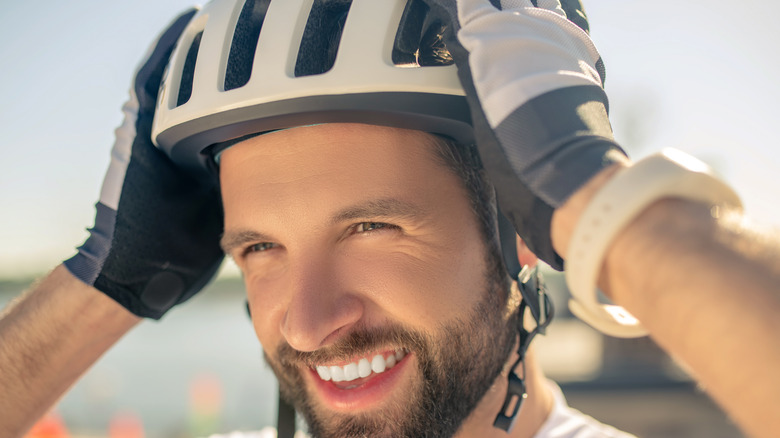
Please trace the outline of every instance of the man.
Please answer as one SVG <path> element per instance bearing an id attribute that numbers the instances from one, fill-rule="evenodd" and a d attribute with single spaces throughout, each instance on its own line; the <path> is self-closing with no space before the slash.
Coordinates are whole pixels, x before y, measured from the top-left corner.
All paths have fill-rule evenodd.
<path id="1" fill-rule="evenodd" d="M 254 48 L 213 40 L 234 32 L 208 31 L 231 21 L 239 7 L 227 1 L 184 15 L 165 32 L 137 76 L 127 119 L 119 133 L 91 238 L 74 257 L 12 307 L 1 322 L 1 383 L 14 400 L 2 399 L 2 434 L 21 434 L 104 351 L 143 316 L 158 318 L 173 305 L 189 298 L 210 278 L 221 259 L 219 197 L 212 186 L 198 182 L 179 168 L 219 167 L 224 205 L 224 246 L 244 270 L 253 323 L 285 394 L 305 415 L 316 433 L 398 433 L 413 435 L 507 435 L 492 424 L 499 414 L 512 414 L 502 404 L 507 395 L 522 396 L 506 378 L 518 372 L 528 386 L 511 436 L 554 434 L 555 425 L 570 418 L 593 434 L 608 434 L 602 426 L 571 416 L 564 418 L 529 354 L 514 368 L 517 356 L 527 352 L 510 329 L 518 293 L 509 294 L 497 274 L 491 232 L 474 212 L 471 192 L 443 164 L 437 137 L 401 128 L 447 135 L 468 146 L 470 135 L 479 148 L 479 160 L 495 187 L 501 206 L 531 249 L 550 263 L 590 261 L 604 291 L 643 323 L 603 315 L 603 309 L 579 296 L 579 315 L 620 335 L 647 329 L 661 345 L 686 362 L 699 380 L 744 429 L 754 436 L 773 436 L 779 384 L 775 372 L 780 353 L 772 335 L 777 332 L 777 241 L 748 231 L 739 213 L 725 209 L 738 203 L 703 174 L 677 167 L 663 175 L 684 176 L 673 188 L 696 185 L 712 196 L 704 200 L 689 192 L 647 191 L 633 212 L 622 211 L 624 186 L 636 191 L 655 182 L 641 175 L 648 165 L 629 166 L 610 139 L 602 100 L 600 59 L 584 33 L 566 19 L 578 16 L 555 2 L 371 3 L 373 15 L 384 16 L 374 9 L 393 6 L 388 16 L 402 15 L 417 37 L 409 49 L 405 32 L 395 46 L 405 55 L 440 49 L 438 24 L 451 29 L 444 34 L 470 103 L 474 132 L 463 129 L 458 115 L 443 115 L 442 104 L 427 108 L 428 98 L 418 88 L 413 102 L 420 108 L 402 106 L 409 93 L 346 91 L 295 95 L 305 84 L 313 84 L 344 71 L 338 61 L 351 60 L 354 70 L 361 64 L 350 45 L 356 37 L 371 39 L 344 24 L 344 43 L 313 63 L 308 56 L 318 50 L 300 50 L 294 79 L 266 82 L 273 68 L 252 72 Z M 294 2 L 245 2 L 235 25 L 235 35 L 261 34 L 256 52 L 288 55 L 287 47 L 262 42 L 283 28 L 304 30 L 297 40 L 317 47 L 319 41 L 339 41 L 341 29 L 327 30 L 334 16 L 357 24 L 367 2 L 314 2 L 308 20 L 289 26 L 290 21 L 270 19 Z M 256 93 L 258 86 L 292 94 L 269 102 L 237 101 L 237 110 L 214 110 L 222 97 Z M 612 243 L 598 251 L 568 258 L 583 242 Z M 219 78 L 210 68 L 229 67 L 219 89 L 201 78 Z M 341 86 L 372 79 L 370 74 L 347 75 Z M 153 137 L 176 164 L 161 158 L 150 142 Z M 675 160 L 649 161 L 651 171 Z M 455 102 L 440 91 L 430 101 Z M 164 67 L 171 61 L 159 95 L 156 95 Z M 520 251 L 524 264 L 534 264 L 529 252 Z M 420 83 L 398 79 L 396 86 Z"/>
<path id="2" fill-rule="evenodd" d="M 355 124 L 334 124 L 292 129 L 257 137 L 227 149 L 220 158 L 221 185 L 225 210 L 224 247 L 244 273 L 254 326 L 284 394 L 305 416 L 314 436 L 450 436 L 460 427 L 461 436 L 489 435 L 505 397 L 506 378 L 509 354 L 516 341 L 517 295 L 511 297 L 500 257 L 491 243 L 496 237 L 492 226 L 481 226 L 472 206 L 489 209 L 479 192 L 468 195 L 464 181 L 444 162 L 449 146 L 422 132 Z M 551 410 L 552 397 L 537 366 L 527 363 L 529 399 L 524 402 L 517 436 L 532 436 Z"/>

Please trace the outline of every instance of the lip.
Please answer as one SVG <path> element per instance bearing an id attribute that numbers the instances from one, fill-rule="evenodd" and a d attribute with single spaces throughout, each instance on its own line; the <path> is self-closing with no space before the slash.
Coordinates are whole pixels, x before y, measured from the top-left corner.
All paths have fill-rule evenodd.
<path id="1" fill-rule="evenodd" d="M 352 412 L 370 409 L 382 403 L 394 389 L 399 387 L 411 358 L 414 357 L 413 353 L 409 353 L 392 368 L 369 379 L 357 387 L 350 389 L 343 389 L 338 387 L 331 381 L 324 381 L 320 379 L 316 371 L 308 368 L 306 373 L 318 397 L 324 405 L 337 412 Z"/>

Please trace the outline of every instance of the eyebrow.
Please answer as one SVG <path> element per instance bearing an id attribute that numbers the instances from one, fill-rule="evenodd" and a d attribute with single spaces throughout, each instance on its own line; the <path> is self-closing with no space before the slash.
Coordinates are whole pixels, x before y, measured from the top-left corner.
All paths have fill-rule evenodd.
<path id="1" fill-rule="evenodd" d="M 238 230 L 236 231 L 226 231 L 220 241 L 220 246 L 225 254 L 230 254 L 235 248 L 240 247 L 249 242 L 266 242 L 271 240 L 267 235 L 253 230 Z"/>
<path id="2" fill-rule="evenodd" d="M 383 199 L 373 200 L 351 206 L 344 209 L 333 216 L 332 223 L 336 223 L 363 218 L 390 218 L 408 220 L 420 219 L 426 215 L 426 211 L 421 207 L 415 204 L 395 198 L 385 198 Z"/>
<path id="3" fill-rule="evenodd" d="M 426 210 L 415 204 L 395 198 L 385 198 L 361 203 L 344 208 L 332 216 L 331 225 L 351 220 L 376 218 L 403 220 L 418 220 L 427 215 Z M 231 231 L 226 231 L 220 241 L 220 245 L 225 254 L 230 254 L 235 248 L 243 246 L 250 242 L 271 242 L 273 238 L 263 233 L 248 229 L 240 229 Z"/>

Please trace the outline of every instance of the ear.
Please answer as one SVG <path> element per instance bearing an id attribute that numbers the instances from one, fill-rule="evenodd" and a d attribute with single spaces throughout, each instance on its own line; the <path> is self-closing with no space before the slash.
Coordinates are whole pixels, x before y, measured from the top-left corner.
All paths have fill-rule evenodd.
<path id="1" fill-rule="evenodd" d="M 533 253 L 519 236 L 516 236 L 516 248 L 519 262 L 521 267 L 527 265 L 531 268 L 535 267 L 538 262 L 538 257 Z"/>

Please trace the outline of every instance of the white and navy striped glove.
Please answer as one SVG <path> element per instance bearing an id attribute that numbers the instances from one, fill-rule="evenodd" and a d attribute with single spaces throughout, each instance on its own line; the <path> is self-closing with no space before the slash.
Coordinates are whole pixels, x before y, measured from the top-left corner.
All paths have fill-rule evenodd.
<path id="1" fill-rule="evenodd" d="M 194 9 L 177 18 L 156 42 L 135 76 L 130 99 L 123 109 L 125 116 L 124 122 L 116 132 L 116 139 L 98 203 L 94 228 L 90 229 L 90 236 L 75 256 L 63 263 L 75 277 L 101 291 L 138 316 L 158 319 L 174 305 L 183 302 L 195 294 L 213 277 L 223 258 L 219 243 L 222 227 L 222 210 L 217 188 L 195 180 L 178 169 L 151 141 L 151 128 L 158 91 L 164 68 L 179 36 L 194 14 Z"/>
<path id="2" fill-rule="evenodd" d="M 587 23 L 579 1 L 537 0 L 424 0 L 434 14 L 448 26 L 445 42 L 455 62 L 470 105 L 480 158 L 496 188 L 500 206 L 533 252 L 556 269 L 562 269 L 563 261 L 553 249 L 550 236 L 552 212 L 589 179 L 625 153 L 614 142 L 607 112 L 607 98 L 603 89 L 604 71 L 600 56 L 587 33 Z"/>

